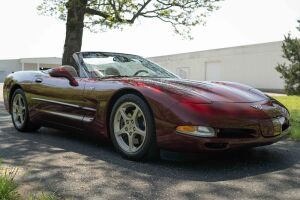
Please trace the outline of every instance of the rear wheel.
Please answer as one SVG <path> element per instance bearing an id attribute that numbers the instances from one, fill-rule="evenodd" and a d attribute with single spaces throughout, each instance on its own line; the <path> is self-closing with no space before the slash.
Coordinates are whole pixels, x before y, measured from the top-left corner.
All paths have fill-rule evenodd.
<path id="1" fill-rule="evenodd" d="M 17 89 L 14 93 L 12 98 L 11 101 L 11 115 L 14 126 L 18 131 L 25 132 L 34 131 L 39 129 L 41 127 L 40 126 L 31 122 L 29 118 L 28 107 L 25 94 L 23 90 L 21 89 Z"/>
<path id="2" fill-rule="evenodd" d="M 125 157 L 129 159 L 135 160 L 139 160 L 153 158 L 157 153 L 155 131 L 154 120 L 151 111 L 146 103 L 141 98 L 136 95 L 129 94 L 123 96 L 119 99 L 117 101 L 113 107 L 111 116 L 110 117 L 110 132 L 113 143 L 116 149 Z"/>

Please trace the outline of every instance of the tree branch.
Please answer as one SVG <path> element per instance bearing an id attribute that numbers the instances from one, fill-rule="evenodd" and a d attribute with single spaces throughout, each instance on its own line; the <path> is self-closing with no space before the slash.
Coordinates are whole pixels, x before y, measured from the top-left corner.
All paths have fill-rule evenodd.
<path id="1" fill-rule="evenodd" d="M 134 23 L 135 20 L 141 13 L 145 8 L 152 0 L 147 0 L 141 7 L 133 16 L 130 21 L 129 19 L 128 22 L 130 23 Z"/>
<path id="2" fill-rule="evenodd" d="M 85 11 L 85 13 L 92 15 L 95 15 L 100 16 L 106 19 L 110 17 L 110 15 L 104 12 L 98 11 L 100 10 L 95 10 L 90 8 L 86 8 Z"/>

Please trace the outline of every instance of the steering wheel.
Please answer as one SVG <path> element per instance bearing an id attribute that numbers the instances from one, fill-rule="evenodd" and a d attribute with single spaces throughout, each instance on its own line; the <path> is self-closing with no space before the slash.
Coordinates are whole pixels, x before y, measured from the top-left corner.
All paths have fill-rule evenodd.
<path id="1" fill-rule="evenodd" d="M 150 73 L 146 70 L 139 70 L 132 75 L 135 76 L 139 74 L 140 73 L 144 72 L 145 73 Z"/>

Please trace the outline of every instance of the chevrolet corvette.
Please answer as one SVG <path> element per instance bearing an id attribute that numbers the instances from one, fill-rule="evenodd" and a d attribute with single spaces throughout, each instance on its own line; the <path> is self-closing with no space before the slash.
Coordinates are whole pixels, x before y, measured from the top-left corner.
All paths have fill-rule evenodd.
<path id="1" fill-rule="evenodd" d="M 197 153 L 204 152 L 216 152 L 234 149 L 254 147 L 271 144 L 278 141 L 288 134 L 290 125 L 289 120 L 289 112 L 284 105 L 260 91 L 247 85 L 225 81 L 196 81 L 182 79 L 156 64 L 139 56 L 119 53 L 97 52 L 80 52 L 73 55 L 77 70 L 71 66 L 61 66 L 47 70 L 33 71 L 21 71 L 10 74 L 5 79 L 3 92 L 5 108 L 11 115 L 14 127 L 20 132 L 37 131 L 41 126 L 57 128 L 66 128 L 70 130 L 78 130 L 85 134 L 91 134 L 111 141 L 118 152 L 123 156 L 132 160 L 138 160 L 152 158 L 161 148 L 172 151 L 191 152 Z"/>

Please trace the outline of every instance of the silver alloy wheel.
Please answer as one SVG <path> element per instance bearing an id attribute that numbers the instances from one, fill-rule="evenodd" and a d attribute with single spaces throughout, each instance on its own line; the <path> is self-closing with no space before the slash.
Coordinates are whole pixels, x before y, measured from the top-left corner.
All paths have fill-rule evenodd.
<path id="1" fill-rule="evenodd" d="M 138 105 L 132 102 L 126 102 L 122 104 L 118 108 L 114 117 L 113 125 L 115 138 L 118 144 L 122 150 L 128 153 L 134 153 L 138 151 L 143 145 L 145 141 L 147 126 L 145 117 L 142 111 Z"/>
<path id="2" fill-rule="evenodd" d="M 19 128 L 20 128 L 24 125 L 26 113 L 25 101 L 22 95 L 20 94 L 16 94 L 14 97 L 13 101 L 12 110 L 12 114 L 15 125 Z"/>

